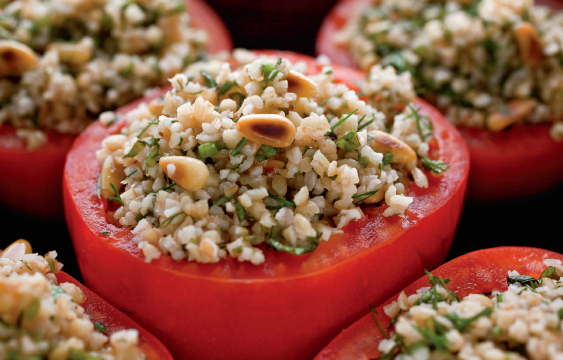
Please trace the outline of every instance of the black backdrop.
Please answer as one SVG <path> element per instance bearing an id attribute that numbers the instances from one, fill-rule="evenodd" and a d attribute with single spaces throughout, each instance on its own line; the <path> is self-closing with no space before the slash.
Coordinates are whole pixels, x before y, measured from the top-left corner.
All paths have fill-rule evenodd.
<path id="1" fill-rule="evenodd" d="M 448 260 L 477 249 L 506 245 L 533 246 L 563 252 L 563 183 L 553 189 L 536 197 L 499 203 L 466 203 L 452 247 L 448 255 Z M 302 0 L 298 1 L 250 0 L 229 1 L 225 0 L 208 0 L 209 4 L 217 10 L 231 32 L 236 47 L 259 49 L 277 48 L 283 50 L 291 50 L 307 54 L 314 55 L 314 44 L 317 31 L 323 19 L 336 0 Z M 35 251 L 43 254 L 50 250 L 56 249 L 59 254 L 58 259 L 65 264 L 64 270 L 74 277 L 81 279 L 78 267 L 75 260 L 71 241 L 63 219 L 32 219 L 4 207 L 0 206 L 0 215 L 3 222 L 3 232 L 0 236 L 0 249 L 19 238 L 29 239 Z"/>

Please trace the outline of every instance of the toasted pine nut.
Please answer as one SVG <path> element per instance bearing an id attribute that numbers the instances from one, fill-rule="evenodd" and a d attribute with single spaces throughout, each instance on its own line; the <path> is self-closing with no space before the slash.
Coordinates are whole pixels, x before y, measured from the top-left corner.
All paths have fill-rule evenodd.
<path id="1" fill-rule="evenodd" d="M 267 169 L 273 169 L 275 168 L 279 169 L 283 168 L 286 164 L 282 161 L 270 158 L 270 159 L 267 160 L 265 165 L 264 168 Z"/>
<path id="2" fill-rule="evenodd" d="M 2 252 L 1 251 L 2 256 L 0 256 L 1 257 L 6 257 L 11 258 L 10 255 L 12 253 L 17 253 L 20 255 L 27 254 L 31 254 L 32 252 L 32 248 L 29 242 L 23 239 L 20 239 L 13 242 Z"/>
<path id="3" fill-rule="evenodd" d="M 402 141 L 391 135 L 385 132 L 377 130 L 372 130 L 367 134 L 375 138 L 368 142 L 374 151 L 385 154 L 389 153 L 393 154 L 392 163 L 396 164 L 401 163 L 409 163 L 417 159 L 417 156 L 414 150 Z"/>
<path id="4" fill-rule="evenodd" d="M 33 50 L 26 45 L 16 41 L 4 40 L 0 40 L 0 77 L 20 75 L 29 70 L 37 63 L 37 57 Z"/>
<path id="5" fill-rule="evenodd" d="M 521 99 L 517 100 L 513 100 L 506 103 L 506 107 L 509 113 L 495 112 L 489 115 L 487 122 L 488 129 L 492 131 L 500 131 L 511 125 L 524 120 L 535 108 L 537 103 L 535 99 Z"/>
<path id="6" fill-rule="evenodd" d="M 286 78 L 288 85 L 288 92 L 295 93 L 299 97 L 312 97 L 316 96 L 318 89 L 318 85 L 310 79 L 304 75 L 294 70 L 290 70 Z"/>
<path id="7" fill-rule="evenodd" d="M 205 163 L 200 160 L 194 158 L 182 156 L 167 156 L 161 158 L 159 162 L 160 167 L 168 176 L 171 179 L 177 184 L 188 191 L 195 191 L 201 189 L 206 185 L 209 175 L 209 171 Z M 168 174 L 168 165 L 173 163 L 175 169 L 172 175 Z"/>
<path id="8" fill-rule="evenodd" d="M 280 115 L 267 114 L 245 115 L 237 122 L 237 130 L 242 136 L 254 142 L 279 148 L 291 146 L 295 138 L 296 129 L 293 123 L 285 117 Z"/>
<path id="9" fill-rule="evenodd" d="M 544 58 L 542 42 L 540 38 L 537 30 L 533 25 L 528 22 L 523 22 L 516 27 L 515 32 L 515 36 L 518 43 L 522 60 L 527 66 L 532 68 L 540 65 Z"/>
<path id="10" fill-rule="evenodd" d="M 101 171 L 100 180 L 100 186 L 101 194 L 105 200 L 106 199 L 116 196 L 115 192 L 111 186 L 112 183 L 119 192 L 122 187 L 121 181 L 125 180 L 125 174 L 123 170 L 123 166 L 119 163 L 115 162 L 112 156 L 108 156 L 104 161 Z"/>
<path id="11" fill-rule="evenodd" d="M 89 38 L 84 38 L 77 43 L 54 43 L 49 45 L 48 51 L 53 50 L 57 50 L 59 57 L 62 62 L 77 65 L 82 65 L 88 62 L 91 58 L 93 54 L 93 46 L 94 48 L 93 40 Z"/>

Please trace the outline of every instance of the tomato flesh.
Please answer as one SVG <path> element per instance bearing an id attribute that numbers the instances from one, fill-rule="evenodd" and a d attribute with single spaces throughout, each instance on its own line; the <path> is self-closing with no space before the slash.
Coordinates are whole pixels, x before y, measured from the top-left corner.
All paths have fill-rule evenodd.
<path id="1" fill-rule="evenodd" d="M 468 187 L 468 199 L 477 201 L 500 200 L 529 196 L 548 190 L 563 180 L 563 141 L 556 142 L 549 135 L 549 125 L 517 125 L 505 131 L 495 133 L 483 130 L 459 128 L 468 146 L 471 160 L 471 169 Z M 343 28 L 349 16 L 357 11 L 371 4 L 371 0 L 340 0 L 325 19 L 317 37 L 316 48 L 317 54 L 325 54 L 334 62 L 345 66 L 356 67 L 354 59 L 345 47 L 338 46 L 333 41 L 334 34 Z M 558 9 L 563 9 L 563 2 L 555 0 L 540 0 L 536 3 Z"/>
<path id="2" fill-rule="evenodd" d="M 87 298 L 86 302 L 80 305 L 85 309 L 85 313 L 89 315 L 92 322 L 101 322 L 106 328 L 108 336 L 117 331 L 128 329 L 136 329 L 139 333 L 139 347 L 147 357 L 147 360 L 171 360 L 173 359 L 169 352 L 163 344 L 151 334 L 134 322 L 128 317 L 73 278 L 64 272 L 59 272 L 56 276 L 59 282 L 69 282 L 81 288 Z"/>
<path id="3" fill-rule="evenodd" d="M 522 274 L 528 275 L 538 278 L 545 268 L 542 260 L 549 259 L 558 259 L 563 260 L 563 255 L 555 252 L 534 248 L 512 247 L 501 247 L 476 251 L 457 258 L 437 268 L 433 273 L 452 280 L 447 286 L 461 297 L 474 293 L 488 293 L 495 289 L 503 291 L 507 289 L 506 279 L 508 271 L 515 270 Z M 344 330 L 333 340 L 316 356 L 314 360 L 349 359 L 376 359 L 381 355 L 378 349 L 379 342 L 384 338 L 377 326 L 373 314 L 370 312 L 348 328 Z M 376 308 L 381 325 L 385 329 L 389 326 L 390 318 L 383 312 L 383 306 L 395 301 L 399 294 L 398 294 Z M 428 279 L 425 275 L 404 290 L 407 296 L 416 293 L 417 289 L 427 286 Z"/>
<path id="4" fill-rule="evenodd" d="M 3 124 L 0 128 L 0 175 L 0 202 L 18 211 L 40 217 L 61 217 L 63 213 L 62 192 L 62 176 L 66 155 L 77 136 L 60 134 L 53 131 L 47 132 L 48 143 L 35 151 L 30 152 L 26 150 L 25 143 L 15 135 L 15 128 Z M 208 51 L 212 53 L 223 50 L 231 50 L 233 46 L 231 36 L 220 18 L 209 5 L 202 0 L 189 0 L 187 5 L 195 26 L 205 29 L 209 33 Z"/>
<path id="5" fill-rule="evenodd" d="M 185 261 L 177 262 L 167 255 L 146 264 L 141 253 L 133 241 L 130 229 L 114 226 L 107 219 L 101 202 L 96 195 L 96 185 L 100 170 L 94 155 L 104 137 L 118 130 L 119 123 L 108 129 L 95 122 L 78 138 L 69 154 L 64 175 L 64 196 L 67 221 L 79 264 L 86 284 L 116 307 L 133 312 L 130 316 L 164 342 L 176 358 L 221 359 L 245 358 L 292 359 L 311 358 L 344 327 L 359 317 L 370 303 L 381 302 L 419 276 L 425 268 L 433 269 L 443 261 L 449 249 L 462 208 L 468 173 L 468 153 L 460 134 L 434 109 L 420 100 L 417 105 L 433 119 L 440 158 L 452 166 L 442 177 L 429 175 L 429 189 L 410 187 L 407 194 L 415 197 L 404 218 L 381 216 L 385 207 L 365 207 L 366 217 L 347 226 L 343 234 L 323 243 L 311 254 L 296 256 L 283 252 L 265 251 L 266 262 L 258 266 L 228 258 L 216 264 L 203 264 Z M 334 67 L 335 78 L 351 84 L 364 76 L 358 71 Z M 285 52 L 268 52 L 271 54 L 314 63 L 312 58 Z M 321 65 L 315 65 L 311 71 L 320 71 Z"/>

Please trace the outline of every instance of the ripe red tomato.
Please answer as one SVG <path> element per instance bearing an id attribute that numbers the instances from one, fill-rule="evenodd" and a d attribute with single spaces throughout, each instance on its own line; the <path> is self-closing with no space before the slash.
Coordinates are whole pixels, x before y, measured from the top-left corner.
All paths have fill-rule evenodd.
<path id="1" fill-rule="evenodd" d="M 115 332 L 126 329 L 136 329 L 139 333 L 139 347 L 147 357 L 147 360 L 171 360 L 173 359 L 166 347 L 157 339 L 147 331 L 134 322 L 120 311 L 101 298 L 69 275 L 63 272 L 59 272 L 56 276 L 59 282 L 69 282 L 81 288 L 87 298 L 86 302 L 81 305 L 89 316 L 92 322 L 100 322 L 105 326 L 108 336 Z"/>
<path id="2" fill-rule="evenodd" d="M 507 286 L 506 282 L 507 272 L 514 269 L 521 274 L 529 275 L 538 278 L 545 268 L 543 259 L 558 259 L 563 260 L 563 255 L 551 251 L 533 248 L 515 247 L 501 247 L 476 251 L 457 258 L 439 267 L 431 273 L 452 280 L 448 285 L 449 289 L 455 292 L 461 297 L 474 293 L 489 293 L 493 290 L 506 290 Z M 379 342 L 384 338 L 378 328 L 372 312 L 370 312 L 348 328 L 344 330 L 333 340 L 316 356 L 314 360 L 349 359 L 377 359 L 380 355 L 378 348 Z M 382 307 L 397 299 L 398 294 L 376 308 L 381 325 L 385 329 L 389 326 L 390 318 L 386 316 Z M 404 290 L 407 296 L 416 293 L 417 289 L 427 286 L 428 278 L 424 276 L 409 286 Z"/>
<path id="3" fill-rule="evenodd" d="M 549 135 L 549 125 L 527 125 L 514 127 L 505 131 L 494 133 L 485 130 L 469 129 L 459 129 L 469 148 L 471 162 L 468 189 L 468 198 L 472 200 L 500 200 L 533 195 L 549 189 L 563 180 L 563 141 L 556 142 Z M 345 66 L 356 67 L 355 62 L 346 48 L 337 46 L 333 41 L 334 34 L 343 28 L 349 16 L 372 2 L 368 0 L 340 0 L 326 18 L 318 34 L 316 45 L 317 54 L 325 54 L 334 62 Z M 563 2 L 556 0 L 540 0 L 536 3 L 559 9 L 563 8 Z"/>
<path id="4" fill-rule="evenodd" d="M 132 312 L 131 318 L 147 328 L 166 344 L 176 358 L 221 359 L 245 358 L 278 359 L 310 359 L 341 329 L 360 316 L 369 304 L 383 301 L 417 277 L 425 268 L 433 269 L 443 261 L 450 246 L 461 211 L 468 174 L 468 153 L 460 134 L 434 109 L 420 100 L 417 104 L 433 120 L 439 157 L 452 167 L 441 176 L 429 176 L 429 189 L 410 187 L 407 193 L 415 199 L 404 218 L 381 216 L 385 206 L 364 208 L 366 217 L 345 227 L 343 234 L 323 243 L 311 254 L 296 256 L 283 252 L 265 251 L 266 263 L 257 266 L 230 258 L 215 264 L 203 264 L 185 261 L 177 262 L 167 255 L 146 264 L 141 252 L 133 242 L 130 229 L 116 226 L 108 221 L 101 202 L 96 195 L 96 185 L 101 170 L 94 155 L 104 137 L 117 131 L 123 124 L 117 123 L 108 129 L 95 122 L 77 140 L 69 153 L 64 174 L 64 196 L 67 221 L 81 271 L 86 284 L 116 307 Z M 335 78 L 351 84 L 364 76 L 355 70 L 334 67 Z M 268 52 L 274 55 L 284 56 L 313 63 L 313 58 L 290 53 Z M 311 71 L 319 71 L 320 65 L 310 67 Z M 125 112 L 135 105 L 130 105 L 120 111 Z"/>
<path id="5" fill-rule="evenodd" d="M 0 196 L 0 202 L 18 211 L 41 217 L 59 217 L 63 215 L 62 192 L 62 175 L 66 155 L 76 137 L 77 136 L 59 134 L 53 131 L 47 133 L 48 140 L 47 144 L 32 152 L 26 151 L 25 142 L 17 137 L 14 128 L 8 125 L 2 125 L 0 129 Z M 204 28 L 209 33 L 208 51 L 213 52 L 233 49 L 233 44 L 229 32 L 218 15 L 202 0 L 189 0 L 188 5 L 189 12 L 196 27 Z"/>

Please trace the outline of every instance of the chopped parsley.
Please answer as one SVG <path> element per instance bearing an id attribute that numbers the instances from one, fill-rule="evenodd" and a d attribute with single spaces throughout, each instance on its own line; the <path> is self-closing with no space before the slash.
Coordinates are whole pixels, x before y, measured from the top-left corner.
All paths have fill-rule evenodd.
<path id="1" fill-rule="evenodd" d="M 159 225 L 159 228 L 165 227 L 171 224 L 172 221 L 177 217 L 181 215 L 186 214 L 182 211 L 171 216 L 164 221 Z"/>
<path id="2" fill-rule="evenodd" d="M 247 143 L 248 139 L 243 137 L 239 142 L 235 148 L 230 154 L 230 155 L 234 157 L 240 154 L 242 149 L 246 143 Z"/>
<path id="3" fill-rule="evenodd" d="M 217 87 L 217 84 L 215 79 L 211 74 L 206 71 L 202 69 L 201 71 L 200 69 L 200 73 L 204 79 L 205 83 L 206 83 L 206 87 L 210 88 L 214 88 Z"/>
<path id="4" fill-rule="evenodd" d="M 378 192 L 378 190 L 375 190 L 367 192 L 361 194 L 357 194 L 352 196 L 352 199 L 360 199 L 356 201 L 355 200 L 354 204 L 358 204 L 366 200 Z"/>
<path id="5" fill-rule="evenodd" d="M 266 145 L 262 145 L 259 149 L 255 156 L 255 158 L 258 162 L 262 162 L 269 158 L 274 156 L 278 154 L 279 150 L 277 148 L 270 146 Z"/>
<path id="6" fill-rule="evenodd" d="M 147 131 L 150 126 L 154 125 L 158 125 L 160 123 L 157 121 L 150 121 L 147 126 L 144 128 L 142 130 L 137 136 L 139 138 Z"/>
<path id="7" fill-rule="evenodd" d="M 339 147 L 344 149 L 350 152 L 354 151 L 360 147 L 360 144 L 358 136 L 355 130 L 351 130 L 353 131 L 348 132 L 345 136 L 335 141 L 335 144 Z"/>
<path id="8" fill-rule="evenodd" d="M 429 170 L 438 175 L 442 174 L 444 172 L 448 169 L 450 168 L 450 166 L 445 164 L 443 161 L 437 160 L 431 160 L 426 157 L 420 157 L 423 167 Z"/>
<path id="9" fill-rule="evenodd" d="M 110 197 L 109 200 L 117 202 L 121 204 L 121 206 L 124 206 L 124 203 L 121 198 L 120 195 L 115 186 L 113 183 L 110 183 L 110 185 L 114 191 L 114 192 L 116 196 L 114 197 Z"/>
<path id="10" fill-rule="evenodd" d="M 301 255 L 313 252 L 318 247 L 320 234 L 317 234 L 317 237 L 307 237 L 307 246 L 305 247 L 292 246 L 286 245 L 282 243 L 278 240 L 282 237 L 282 228 L 279 226 L 274 226 L 271 230 L 268 240 L 268 244 L 278 251 L 288 252 L 294 255 Z"/>
<path id="11" fill-rule="evenodd" d="M 104 324 L 100 322 L 94 322 L 93 324 L 96 331 L 100 333 L 107 334 L 107 330 Z"/>

